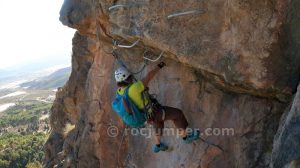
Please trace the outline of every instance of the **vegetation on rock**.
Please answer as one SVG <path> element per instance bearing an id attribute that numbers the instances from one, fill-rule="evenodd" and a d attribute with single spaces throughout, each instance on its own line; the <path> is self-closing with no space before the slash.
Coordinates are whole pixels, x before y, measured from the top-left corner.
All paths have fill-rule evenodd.
<path id="1" fill-rule="evenodd" d="M 0 140 L 0 168 L 41 168 L 42 159 L 44 158 L 43 146 L 48 136 L 47 132 L 49 128 L 48 123 L 49 123 L 48 118 L 43 119 L 42 116 L 48 114 L 53 103 L 44 103 L 42 102 L 28 103 L 23 102 L 3 112 L 0 117 L 0 129 L 1 133 Z"/>
<path id="2" fill-rule="evenodd" d="M 48 136 L 44 133 L 31 134 L 23 135 L 15 133 L 10 134 L 11 133 L 4 135 L 0 136 L 0 167 L 3 168 L 34 168 L 41 167 L 41 163 L 44 156 L 44 154 L 42 148 L 47 137 Z"/>

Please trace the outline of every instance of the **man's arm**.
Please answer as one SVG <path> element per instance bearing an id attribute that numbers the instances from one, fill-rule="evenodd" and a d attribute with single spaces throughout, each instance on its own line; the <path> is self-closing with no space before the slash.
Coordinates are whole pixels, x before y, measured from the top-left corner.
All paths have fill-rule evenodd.
<path id="1" fill-rule="evenodd" d="M 152 70 L 147 74 L 145 78 L 142 79 L 142 83 L 143 83 L 145 87 L 147 87 L 149 83 L 159 71 L 159 70 L 165 66 L 166 64 L 163 62 L 162 62 L 158 64 L 157 67 Z"/>

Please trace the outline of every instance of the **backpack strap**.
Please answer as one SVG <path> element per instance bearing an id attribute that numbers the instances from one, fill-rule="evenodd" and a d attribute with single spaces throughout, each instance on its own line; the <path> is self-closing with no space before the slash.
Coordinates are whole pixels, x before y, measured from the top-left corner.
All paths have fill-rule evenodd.
<path id="1" fill-rule="evenodd" d="M 126 110 L 129 114 L 133 114 L 131 107 L 130 108 L 126 100 L 127 99 L 129 98 L 128 93 L 129 87 L 131 86 L 128 86 L 125 90 L 124 97 L 126 97 L 122 99 L 123 101 L 124 107 L 125 105 Z"/>
<path id="2" fill-rule="evenodd" d="M 132 112 L 131 108 L 129 108 L 127 103 L 125 99 L 121 99 L 123 100 L 124 107 L 125 105 L 126 111 L 130 114 L 132 114 Z"/>
<path id="3" fill-rule="evenodd" d="M 137 120 L 137 113 L 136 115 L 134 110 L 131 109 L 133 108 L 131 103 L 126 102 L 129 101 L 131 101 L 129 96 L 128 93 L 129 89 L 131 85 L 129 85 L 125 90 L 124 97 L 125 95 L 125 100 L 123 97 L 123 101 L 126 109 L 129 114 L 133 114 L 134 117 L 137 122 L 138 118 Z"/>

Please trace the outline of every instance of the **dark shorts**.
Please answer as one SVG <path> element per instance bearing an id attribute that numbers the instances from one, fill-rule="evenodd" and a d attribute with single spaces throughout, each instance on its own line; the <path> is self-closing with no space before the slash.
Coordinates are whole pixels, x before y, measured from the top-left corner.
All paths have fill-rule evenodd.
<path id="1" fill-rule="evenodd" d="M 171 120 L 174 124 L 177 129 L 186 129 L 188 125 L 188 123 L 183 113 L 180 109 L 175 108 L 166 106 L 163 106 L 161 111 L 156 112 L 154 115 L 153 126 L 154 126 L 156 135 L 163 135 L 164 121 Z"/>

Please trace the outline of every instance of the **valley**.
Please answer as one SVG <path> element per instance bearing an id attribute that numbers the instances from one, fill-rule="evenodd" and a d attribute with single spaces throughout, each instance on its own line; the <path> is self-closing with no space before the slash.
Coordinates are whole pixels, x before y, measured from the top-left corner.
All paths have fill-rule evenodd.
<path id="1" fill-rule="evenodd" d="M 69 77 L 71 71 L 70 67 L 56 69 L 54 72 L 37 75 L 31 75 L 20 77 L 10 77 L 10 79 L 0 84 L 0 168 L 22 168 L 26 167 L 35 168 L 39 168 L 43 166 L 41 164 L 44 157 L 43 146 L 47 138 L 50 131 L 49 117 L 52 104 L 54 100 L 57 89 L 65 84 Z"/>

